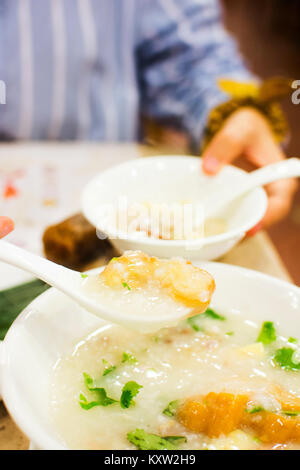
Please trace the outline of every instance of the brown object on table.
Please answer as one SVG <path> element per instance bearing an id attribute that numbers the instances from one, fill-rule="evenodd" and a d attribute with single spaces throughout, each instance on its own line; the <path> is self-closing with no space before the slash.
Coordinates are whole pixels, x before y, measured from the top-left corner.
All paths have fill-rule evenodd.
<path id="1" fill-rule="evenodd" d="M 108 240 L 103 240 L 99 239 L 94 226 L 89 223 L 81 213 L 75 215 L 55 225 L 48 227 L 45 231 L 43 237 L 44 252 L 47 258 L 52 261 L 70 268 L 79 270 L 89 262 L 97 257 L 108 255 L 112 250 L 112 246 Z"/>
<path id="2" fill-rule="evenodd" d="M 27 437 L 20 431 L 12 419 L 11 419 L 6 410 L 3 403 L 0 402 L 0 451 L 5 450 L 27 450 L 29 446 L 29 441 Z"/>

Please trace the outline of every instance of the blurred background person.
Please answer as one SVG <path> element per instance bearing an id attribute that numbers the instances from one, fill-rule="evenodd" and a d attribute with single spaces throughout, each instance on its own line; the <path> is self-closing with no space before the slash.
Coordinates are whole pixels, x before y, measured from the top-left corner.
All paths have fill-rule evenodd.
<path id="1" fill-rule="evenodd" d="M 54 139 L 77 139 L 107 141 L 127 141 L 140 140 L 159 127 L 161 140 L 199 153 L 205 127 L 210 110 L 229 98 L 217 85 L 219 76 L 248 82 L 254 79 L 244 64 L 234 41 L 223 28 L 220 7 L 216 0 L 41 0 L 0 0 L 0 77 L 6 84 L 7 94 L 6 105 L 0 108 L 0 136 L 1 140 Z M 285 158 L 283 151 L 276 142 L 268 122 L 263 114 L 254 108 L 242 107 L 231 115 L 207 147 L 203 156 L 203 169 L 213 176 L 224 164 L 232 162 L 242 155 L 257 167 Z M 254 231 L 281 219 L 289 210 L 296 187 L 295 180 L 277 182 L 269 186 L 270 204 L 265 219 Z"/>
<path id="2" fill-rule="evenodd" d="M 254 74 L 262 79 L 267 79 L 274 76 L 280 76 L 300 80 L 300 0 L 234 0 L 223 0 L 219 3 L 223 6 L 225 24 L 227 28 L 237 41 L 240 51 L 245 58 L 248 66 Z M 286 210 L 285 215 L 281 220 L 268 228 L 268 232 L 289 271 L 296 283 L 300 285 L 300 190 L 298 189 L 291 207 Z M 293 104 L 290 93 L 281 103 L 288 120 L 290 130 L 289 137 L 284 149 L 287 155 L 299 157 L 300 153 L 300 134 L 299 130 L 300 116 L 300 105 Z"/>

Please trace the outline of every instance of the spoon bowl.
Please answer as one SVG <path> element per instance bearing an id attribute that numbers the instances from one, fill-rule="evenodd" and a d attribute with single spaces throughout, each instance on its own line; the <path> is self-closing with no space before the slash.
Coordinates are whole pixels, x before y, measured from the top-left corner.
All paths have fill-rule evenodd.
<path id="1" fill-rule="evenodd" d="M 108 307 L 103 300 L 101 303 L 101 292 L 96 301 L 84 288 L 84 283 L 82 273 L 69 269 L 2 240 L 0 242 L 0 260 L 29 272 L 53 287 L 59 290 L 77 302 L 83 308 L 104 320 L 126 326 L 133 329 L 147 331 L 154 331 L 164 326 L 175 324 L 183 317 L 187 315 L 186 309 L 172 309 L 172 313 L 163 314 L 160 308 L 156 315 L 155 306 L 150 315 L 138 315 L 133 312 L 129 314 L 119 308 L 117 309 Z"/>

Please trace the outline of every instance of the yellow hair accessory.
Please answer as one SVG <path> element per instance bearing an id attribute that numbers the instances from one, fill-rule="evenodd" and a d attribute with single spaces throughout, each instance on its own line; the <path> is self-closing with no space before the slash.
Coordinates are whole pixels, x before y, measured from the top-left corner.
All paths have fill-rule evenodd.
<path id="1" fill-rule="evenodd" d="M 292 79 L 277 77 L 266 79 L 263 83 L 247 82 L 240 82 L 228 79 L 221 78 L 217 81 L 220 89 L 231 97 L 229 100 L 217 106 L 210 111 L 204 133 L 202 148 L 202 152 L 222 126 L 225 120 L 234 112 L 242 107 L 253 107 L 260 111 L 267 119 L 277 142 L 282 142 L 288 134 L 289 127 L 285 115 L 278 102 L 291 93 L 291 89 Z"/>

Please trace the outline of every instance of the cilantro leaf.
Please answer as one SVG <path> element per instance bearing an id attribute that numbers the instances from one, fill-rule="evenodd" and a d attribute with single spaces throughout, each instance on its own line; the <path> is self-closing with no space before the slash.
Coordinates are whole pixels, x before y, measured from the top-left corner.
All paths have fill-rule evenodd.
<path id="1" fill-rule="evenodd" d="M 143 386 L 134 381 L 128 381 L 124 386 L 122 390 L 122 392 L 120 400 L 120 404 L 122 408 L 129 408 L 130 406 L 135 404 L 134 400 L 133 399 L 139 392 L 139 391 Z"/>
<path id="2" fill-rule="evenodd" d="M 215 320 L 224 321 L 226 320 L 226 317 L 215 312 L 213 309 L 209 308 L 202 314 L 206 316 Z"/>
<path id="3" fill-rule="evenodd" d="M 126 352 L 124 352 L 122 356 L 121 364 L 122 362 L 122 364 L 127 362 L 127 363 L 131 364 L 135 364 L 138 362 L 136 358 L 131 354 Z M 103 376 L 105 376 L 116 370 L 117 366 L 115 365 L 110 364 L 109 362 L 104 359 L 102 361 L 105 366 L 106 366 L 102 375 Z"/>
<path id="4" fill-rule="evenodd" d="M 92 378 L 90 375 L 84 372 L 83 374 L 84 380 L 86 386 L 89 391 L 96 391 L 100 388 L 102 388 L 102 380 L 100 379 L 97 380 Z"/>
<path id="5" fill-rule="evenodd" d="M 122 361 L 120 362 L 125 363 L 127 362 L 131 364 L 136 364 L 138 362 L 136 358 L 130 353 L 124 352 L 122 356 Z"/>
<path id="6" fill-rule="evenodd" d="M 98 406 L 108 406 L 118 401 L 107 396 L 107 392 L 103 387 L 99 387 L 96 381 L 88 374 L 83 373 L 85 384 L 88 390 L 95 393 L 95 400 L 89 402 L 83 394 L 80 394 L 80 399 L 79 403 L 82 408 L 87 410 L 93 407 Z"/>
<path id="7" fill-rule="evenodd" d="M 170 417 L 174 416 L 176 413 L 177 408 L 179 404 L 179 400 L 174 400 L 170 402 L 169 403 L 165 409 L 163 410 L 163 414 Z"/>
<path id="8" fill-rule="evenodd" d="M 276 331 L 274 326 L 274 322 L 267 321 L 263 323 L 261 330 L 257 339 L 257 342 L 260 342 L 266 345 L 276 341 L 277 336 L 276 335 Z"/>
<path id="9" fill-rule="evenodd" d="M 116 366 L 111 365 L 110 367 L 106 367 L 102 375 L 105 376 L 112 372 L 116 369 Z"/>
<path id="10" fill-rule="evenodd" d="M 104 359 L 102 361 L 105 366 L 105 368 L 103 372 L 102 376 L 105 376 L 112 372 L 116 369 L 116 366 L 114 365 L 109 364 L 109 362 Z"/>
<path id="11" fill-rule="evenodd" d="M 80 273 L 82 279 L 84 279 L 88 277 L 88 275 L 84 273 Z"/>
<path id="12" fill-rule="evenodd" d="M 184 436 L 164 436 L 163 438 L 168 441 L 168 442 L 173 444 L 176 445 L 187 442 L 187 438 Z"/>
<path id="13" fill-rule="evenodd" d="M 287 416 L 292 416 L 290 417 L 298 416 L 300 413 L 300 411 L 295 411 L 289 410 L 291 411 L 283 411 L 285 410 L 281 411 L 281 413 Z"/>
<path id="14" fill-rule="evenodd" d="M 293 337 L 289 337 L 288 342 L 291 343 L 297 344 L 298 342 L 298 340 L 297 339 Z"/>
<path id="15" fill-rule="evenodd" d="M 108 406 L 117 402 L 117 400 L 115 400 L 107 396 L 107 394 L 104 388 L 99 388 L 95 390 L 96 395 L 96 399 L 92 401 L 89 402 L 85 396 L 81 393 L 79 403 L 82 408 L 86 410 L 88 410 L 96 406 L 104 406 L 104 407 Z"/>
<path id="16" fill-rule="evenodd" d="M 140 450 L 176 450 L 179 444 L 183 442 L 186 442 L 186 438 L 183 436 L 171 436 L 163 437 L 154 434 L 148 433 L 142 429 L 137 429 L 134 431 L 132 431 L 127 434 L 127 439 Z"/>
<path id="17" fill-rule="evenodd" d="M 253 414 L 264 411 L 266 410 L 262 407 L 260 406 L 255 406 L 249 409 L 246 409 L 245 411 L 250 414 Z"/>
<path id="18" fill-rule="evenodd" d="M 274 359 L 277 364 L 278 365 L 282 368 L 288 370 L 300 370 L 300 362 L 297 363 L 293 361 L 293 356 L 295 352 L 296 351 L 292 348 L 287 348 L 283 347 L 283 348 L 277 350 L 274 356 Z"/>
<path id="19" fill-rule="evenodd" d="M 97 388 L 97 387 L 93 378 L 88 374 L 84 372 L 83 375 L 85 384 L 88 389 L 88 390 L 92 391 Z"/>
<path id="20" fill-rule="evenodd" d="M 128 289 L 130 292 L 131 289 L 129 285 L 127 284 L 129 283 L 123 282 L 122 283 L 123 287 Z"/>
<path id="21" fill-rule="evenodd" d="M 198 321 L 199 321 L 204 318 L 210 318 L 216 320 L 223 321 L 227 320 L 225 319 L 227 318 L 217 313 L 213 310 L 213 309 L 209 308 L 203 313 L 194 315 L 194 316 L 187 318 L 187 322 L 191 328 L 198 332 L 200 331 L 204 331 L 203 327 L 199 326 Z"/>
<path id="22" fill-rule="evenodd" d="M 88 410 L 96 406 L 99 406 L 99 402 L 97 401 L 91 401 L 89 402 L 85 396 L 81 393 L 79 399 L 80 397 L 79 404 L 83 409 Z"/>
<path id="23" fill-rule="evenodd" d="M 151 338 L 154 343 L 158 343 L 160 340 L 160 336 L 156 335 L 153 335 L 155 336 L 151 336 L 153 337 Z"/>
<path id="24" fill-rule="evenodd" d="M 253 439 L 257 444 L 261 444 L 262 442 L 258 437 L 254 436 Z"/>
<path id="25" fill-rule="evenodd" d="M 187 322 L 192 329 L 197 332 L 202 331 L 204 331 L 204 329 L 198 325 L 198 321 L 203 314 L 198 314 L 188 318 L 187 321 Z"/>

